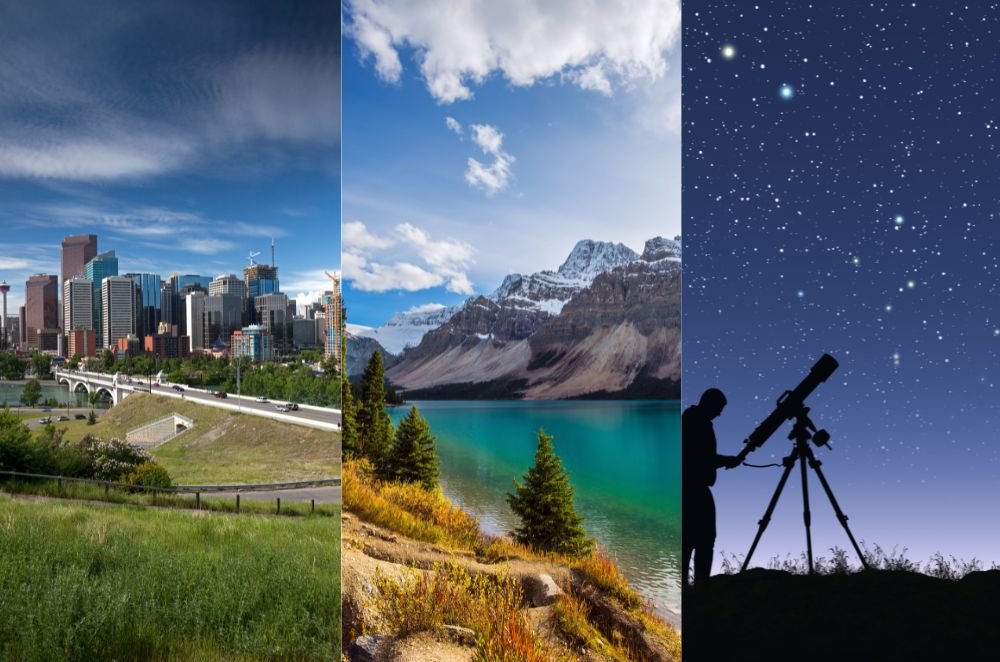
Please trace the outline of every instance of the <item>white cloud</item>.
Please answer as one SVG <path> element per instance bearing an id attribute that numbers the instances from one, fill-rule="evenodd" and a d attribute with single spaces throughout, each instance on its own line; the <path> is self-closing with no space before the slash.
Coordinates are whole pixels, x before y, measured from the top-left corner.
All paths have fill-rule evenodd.
<path id="1" fill-rule="evenodd" d="M 355 288 L 365 291 L 382 292 L 395 289 L 415 291 L 444 285 L 449 291 L 465 294 L 472 294 L 472 283 L 466 272 L 473 262 L 475 251 L 468 243 L 452 239 L 435 240 L 425 231 L 409 223 L 398 224 L 394 229 L 395 238 L 378 236 L 368 231 L 362 222 L 345 223 L 343 260 L 344 278 L 351 280 Z M 377 249 L 382 262 L 370 259 Z M 347 225 L 353 225 L 348 233 Z"/>
<path id="2" fill-rule="evenodd" d="M 446 126 L 452 131 L 458 135 L 463 135 L 463 130 L 462 126 L 457 120 L 449 116 L 445 118 Z"/>
<path id="3" fill-rule="evenodd" d="M 666 52 L 679 41 L 681 13 L 679 0 L 611 0 L 595 3 L 572 0 L 520 0 L 513 6 L 488 0 L 469 0 L 459 3 L 445 3 L 438 0 L 349 0 L 347 30 L 366 57 L 373 56 L 377 73 L 386 81 L 399 81 L 402 71 L 399 49 L 412 48 L 429 92 L 441 104 L 471 98 L 472 89 L 496 71 L 514 86 L 527 86 L 557 75 L 579 87 L 610 95 L 615 87 L 659 79 L 667 69 Z"/>
<path id="4" fill-rule="evenodd" d="M 572 72 L 568 77 L 579 86 L 584 89 L 598 92 L 606 96 L 612 96 L 612 88 L 611 83 L 602 67 L 595 65 L 578 71 Z"/>
<path id="5" fill-rule="evenodd" d="M 341 233 L 342 246 L 345 252 L 366 253 L 372 250 L 384 249 L 392 246 L 396 241 L 390 237 L 380 237 L 370 232 L 362 221 L 350 221 L 342 224 Z"/>
<path id="6" fill-rule="evenodd" d="M 486 165 L 474 158 L 468 158 L 465 179 L 471 186 L 481 189 L 490 197 L 507 186 L 512 175 L 511 167 L 516 159 L 502 149 L 503 134 L 491 125 L 474 124 L 470 126 L 473 141 L 480 147 L 484 154 L 493 156 L 493 162 Z"/>

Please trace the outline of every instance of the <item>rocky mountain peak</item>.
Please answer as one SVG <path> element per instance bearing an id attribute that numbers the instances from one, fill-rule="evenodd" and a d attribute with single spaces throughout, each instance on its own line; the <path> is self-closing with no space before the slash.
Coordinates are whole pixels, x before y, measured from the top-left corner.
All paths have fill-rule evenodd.
<path id="1" fill-rule="evenodd" d="M 558 269 L 558 273 L 565 278 L 577 279 L 589 282 L 599 274 L 630 263 L 638 259 L 639 255 L 622 243 L 603 242 L 586 239 L 577 242 L 567 259 Z"/>
<path id="2" fill-rule="evenodd" d="M 682 253 L 680 238 L 679 236 L 672 240 L 657 236 L 646 241 L 641 258 L 643 261 L 652 262 L 667 259 L 674 261 L 680 261 Z"/>

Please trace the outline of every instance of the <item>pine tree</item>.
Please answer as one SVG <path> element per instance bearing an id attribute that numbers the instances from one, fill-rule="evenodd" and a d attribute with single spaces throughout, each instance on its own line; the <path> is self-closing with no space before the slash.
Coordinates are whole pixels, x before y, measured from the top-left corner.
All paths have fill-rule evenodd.
<path id="1" fill-rule="evenodd" d="M 586 534 L 582 526 L 583 518 L 576 513 L 573 504 L 574 489 L 552 444 L 553 436 L 539 429 L 537 437 L 538 441 L 534 466 L 524 475 L 523 484 L 514 479 L 515 493 L 507 493 L 507 500 L 511 508 L 521 521 L 513 533 L 516 540 L 535 549 L 573 555 L 580 555 L 590 552 L 594 543 Z"/>
<path id="2" fill-rule="evenodd" d="M 356 417 L 358 433 L 358 454 L 367 457 L 371 460 L 377 475 L 383 478 L 391 477 L 391 456 L 394 438 L 394 428 L 385 407 L 385 395 L 384 372 L 380 351 L 374 351 L 370 358 L 362 379 L 362 395 Z"/>
<path id="3" fill-rule="evenodd" d="M 345 458 L 354 458 L 358 456 L 358 447 L 359 441 L 355 407 L 355 403 L 350 382 L 345 375 L 341 381 L 342 390 L 341 401 L 342 420 L 341 425 L 342 451 Z"/>
<path id="4" fill-rule="evenodd" d="M 392 473 L 398 481 L 418 483 L 428 491 L 437 488 L 439 460 L 436 453 L 434 437 L 430 433 L 430 429 L 425 418 L 421 416 L 414 404 L 406 417 L 401 420 L 397 432 L 392 464 Z"/>

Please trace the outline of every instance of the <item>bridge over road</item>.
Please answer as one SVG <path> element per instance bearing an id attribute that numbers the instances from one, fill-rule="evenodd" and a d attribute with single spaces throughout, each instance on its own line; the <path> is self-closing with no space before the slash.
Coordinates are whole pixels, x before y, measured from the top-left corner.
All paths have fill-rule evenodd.
<path id="1" fill-rule="evenodd" d="M 339 432 L 341 423 L 341 410 L 300 404 L 298 411 L 278 411 L 277 406 L 289 403 L 282 401 L 257 402 L 254 397 L 228 394 L 226 398 L 215 397 L 211 391 L 162 382 L 131 379 L 119 374 L 110 375 L 102 373 L 57 369 L 55 375 L 57 383 L 66 384 L 72 392 L 83 390 L 87 392 L 105 392 L 114 405 L 133 393 L 150 393 L 155 396 L 195 402 L 202 405 L 239 412 L 312 428 Z M 179 386 L 184 390 L 176 390 L 173 386 Z"/>

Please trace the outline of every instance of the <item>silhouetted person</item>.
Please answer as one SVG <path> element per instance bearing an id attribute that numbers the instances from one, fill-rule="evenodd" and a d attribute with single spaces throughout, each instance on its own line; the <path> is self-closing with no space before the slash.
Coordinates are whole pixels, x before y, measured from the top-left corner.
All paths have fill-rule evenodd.
<path id="1" fill-rule="evenodd" d="M 698 582 L 708 577 L 711 571 L 716 535 L 716 513 L 714 500 L 710 488 L 716 482 L 717 468 L 722 467 L 732 468 L 741 464 L 737 456 L 717 455 L 717 444 L 712 421 L 721 414 L 727 402 L 722 390 L 711 388 L 703 393 L 698 404 L 690 407 L 684 411 L 682 418 L 682 586 L 688 586 L 690 563 L 694 555 L 694 581 Z"/>

